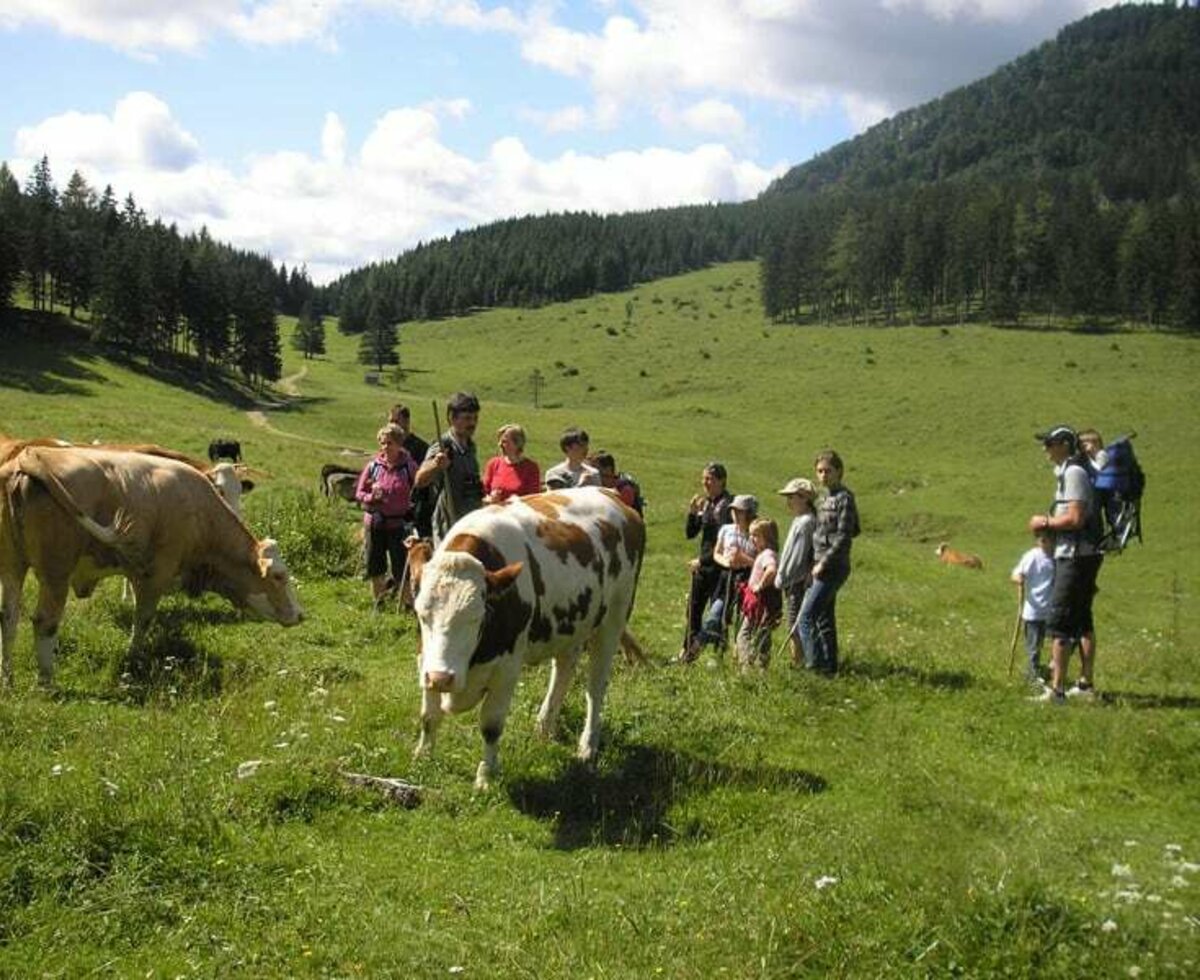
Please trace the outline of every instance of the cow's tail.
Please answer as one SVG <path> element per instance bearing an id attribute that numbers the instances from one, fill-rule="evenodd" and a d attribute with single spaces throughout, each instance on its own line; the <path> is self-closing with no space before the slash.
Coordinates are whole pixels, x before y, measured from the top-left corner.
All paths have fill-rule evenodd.
<path id="1" fill-rule="evenodd" d="M 57 504 L 70 514 L 86 532 L 103 544 L 119 551 L 126 540 L 133 523 L 131 515 L 119 507 L 114 515 L 112 524 L 107 526 L 101 524 L 87 514 L 63 484 L 42 451 L 30 446 L 20 453 L 16 461 L 16 468 L 43 485 Z"/>

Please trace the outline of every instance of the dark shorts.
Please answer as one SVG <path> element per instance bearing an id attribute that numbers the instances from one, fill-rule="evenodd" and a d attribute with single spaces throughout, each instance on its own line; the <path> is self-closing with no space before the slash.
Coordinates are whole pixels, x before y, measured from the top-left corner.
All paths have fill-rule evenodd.
<path id="1" fill-rule="evenodd" d="M 386 573 L 390 562 L 393 578 L 399 583 L 406 563 L 407 552 L 403 544 L 411 528 L 409 524 L 399 523 L 394 526 L 378 525 L 367 528 L 364 537 L 364 553 L 367 578 L 374 578 Z"/>
<path id="2" fill-rule="evenodd" d="M 1055 559 L 1055 578 L 1047 623 L 1049 633 L 1053 638 L 1071 640 L 1085 634 L 1094 633 L 1093 602 L 1096 591 L 1096 583 L 1103 556 L 1096 555 L 1065 559 Z"/>

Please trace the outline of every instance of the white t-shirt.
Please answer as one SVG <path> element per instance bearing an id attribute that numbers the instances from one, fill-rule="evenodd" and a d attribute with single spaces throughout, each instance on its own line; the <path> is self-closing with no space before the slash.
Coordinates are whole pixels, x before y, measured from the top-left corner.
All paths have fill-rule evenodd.
<path id="1" fill-rule="evenodd" d="M 558 483 L 567 488 L 590 486 L 598 487 L 602 486 L 600 475 L 598 470 L 586 463 L 581 463 L 577 469 L 573 469 L 568 462 L 564 461 L 546 470 L 544 483 L 553 489 L 552 484 Z"/>
<path id="2" fill-rule="evenodd" d="M 717 563 L 728 567 L 728 560 L 735 548 L 739 549 L 753 559 L 756 555 L 756 550 L 748 534 L 743 533 L 735 523 L 724 525 L 720 528 L 714 548 L 714 556 L 721 556 L 722 560 Z"/>
<path id="3" fill-rule="evenodd" d="M 1024 603 L 1022 609 L 1022 618 L 1028 621 L 1044 621 L 1047 617 L 1054 582 L 1055 566 L 1053 557 L 1045 553 L 1041 547 L 1035 546 L 1023 555 L 1011 574 L 1021 576 L 1024 582 Z"/>

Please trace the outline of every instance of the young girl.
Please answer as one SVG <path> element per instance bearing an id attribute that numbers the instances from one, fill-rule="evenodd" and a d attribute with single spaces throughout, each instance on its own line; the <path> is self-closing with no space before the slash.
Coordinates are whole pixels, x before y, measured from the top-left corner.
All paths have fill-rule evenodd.
<path id="1" fill-rule="evenodd" d="M 804 478 L 793 478 L 778 493 L 784 496 L 793 519 L 780 556 L 776 582 L 786 602 L 786 621 L 792 666 L 799 667 L 803 665 L 803 654 L 798 632 L 800 610 L 811 579 L 813 556 L 812 542 L 815 525 L 815 514 L 813 504 L 817 490 L 810 481 Z"/>
<path id="2" fill-rule="evenodd" d="M 749 534 L 750 523 L 757 516 L 757 499 L 750 495 L 736 495 L 729 508 L 734 521 L 721 527 L 713 550 L 713 561 L 723 570 L 710 599 L 710 605 L 700 633 L 700 645 L 712 644 L 721 648 L 725 647 L 725 630 L 732 616 L 733 605 L 738 599 L 738 587 L 748 576 L 756 556 L 756 551 Z"/>
<path id="3" fill-rule="evenodd" d="M 782 597 L 776 582 L 777 568 L 778 528 L 773 520 L 761 518 L 751 524 L 749 530 L 752 543 L 757 552 L 750 574 L 741 594 L 743 618 L 736 639 L 739 666 L 744 670 L 756 665 L 765 670 L 769 664 L 771 648 L 771 634 L 781 615 Z"/>

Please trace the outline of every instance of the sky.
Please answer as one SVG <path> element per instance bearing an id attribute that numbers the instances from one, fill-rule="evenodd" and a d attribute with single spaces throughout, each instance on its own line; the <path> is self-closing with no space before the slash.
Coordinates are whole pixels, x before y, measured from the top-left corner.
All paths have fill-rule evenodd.
<path id="1" fill-rule="evenodd" d="M 615 212 L 753 198 L 784 171 L 887 117 L 986 75 L 1107 2 L 1083 0 L 510 0 L 0 0 L 0 155 L 20 182 L 44 154 L 60 190 L 76 169 L 99 191 L 110 184 L 120 200 L 130 193 L 147 215 L 265 255 L 292 268 L 303 265 L 317 284 L 452 232 L 509 217 L 565 211 Z"/>

